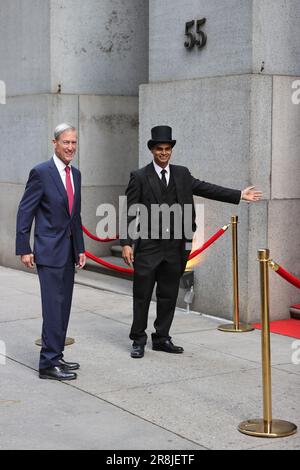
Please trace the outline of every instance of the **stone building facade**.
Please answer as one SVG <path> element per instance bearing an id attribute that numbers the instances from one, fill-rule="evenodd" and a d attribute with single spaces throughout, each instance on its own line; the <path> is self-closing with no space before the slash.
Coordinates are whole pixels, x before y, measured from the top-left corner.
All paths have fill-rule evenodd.
<path id="1" fill-rule="evenodd" d="M 118 196 L 124 193 L 130 170 L 146 164 L 151 159 L 146 145 L 152 125 L 170 124 L 177 142 L 173 157 L 174 163 L 187 165 L 195 177 L 219 184 L 239 188 L 252 184 L 263 190 L 265 199 L 255 205 L 241 204 L 238 208 L 212 201 L 200 201 L 205 204 L 204 232 L 205 238 L 230 221 L 231 215 L 239 215 L 240 304 L 241 318 L 245 321 L 258 320 L 260 308 L 257 249 L 269 247 L 273 258 L 296 275 L 300 276 L 300 238 L 297 234 L 300 215 L 300 105 L 292 101 L 293 85 L 300 77 L 300 4 L 297 0 L 117 0 L 11 0 L 0 4 L 0 80 L 6 84 L 6 104 L 0 104 L 1 169 L 0 176 L 0 263 L 6 266 L 21 267 L 14 255 L 14 241 L 16 209 L 31 167 L 52 155 L 51 135 L 54 126 L 61 121 L 71 121 L 79 129 L 79 149 L 76 162 L 83 174 L 83 221 L 93 232 L 97 224 L 96 207 L 102 202 L 118 204 Z M 228 318 L 232 315 L 231 240 L 227 233 L 201 259 L 195 270 L 195 295 L 194 310 Z M 272 319 L 288 317 L 288 306 L 299 301 L 299 291 L 270 272 Z M 206 46 L 189 49 L 184 46 L 186 23 L 195 20 L 195 26 L 186 30 L 198 40 L 207 35 Z M 109 246 L 98 247 L 97 254 L 106 255 Z M 207 19 L 197 32 L 197 20 Z"/>

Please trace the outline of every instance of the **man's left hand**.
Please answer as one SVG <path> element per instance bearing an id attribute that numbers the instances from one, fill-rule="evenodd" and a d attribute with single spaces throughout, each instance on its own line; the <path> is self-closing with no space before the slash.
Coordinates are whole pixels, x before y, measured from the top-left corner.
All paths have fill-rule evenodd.
<path id="1" fill-rule="evenodd" d="M 242 200 L 244 200 L 250 202 L 254 201 L 258 201 L 262 198 L 263 194 L 261 191 L 259 191 L 255 190 L 255 186 L 252 186 L 248 187 L 242 191 Z"/>
<path id="2" fill-rule="evenodd" d="M 86 262 L 86 257 L 85 253 L 80 253 L 79 256 L 78 264 L 76 264 L 76 268 L 81 269 L 85 266 Z"/>

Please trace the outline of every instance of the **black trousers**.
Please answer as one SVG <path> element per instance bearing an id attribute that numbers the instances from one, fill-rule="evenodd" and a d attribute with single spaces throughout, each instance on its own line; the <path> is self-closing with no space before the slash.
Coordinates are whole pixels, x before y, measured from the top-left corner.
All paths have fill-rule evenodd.
<path id="1" fill-rule="evenodd" d="M 136 344 L 145 345 L 147 340 L 147 336 L 146 332 L 148 320 L 148 312 L 154 286 L 157 282 L 156 292 L 157 302 L 157 312 L 156 319 L 154 323 L 155 333 L 152 334 L 152 341 L 158 343 L 170 339 L 169 332 L 173 319 L 178 293 L 180 279 L 185 267 L 182 260 L 182 240 L 153 240 L 141 240 L 137 251 L 135 255 L 134 268 L 133 297 L 133 321 L 130 333 L 130 337 Z"/>
<path id="2" fill-rule="evenodd" d="M 73 252 L 72 242 L 70 239 L 69 255 L 68 260 L 65 266 L 59 268 L 37 265 L 37 269 L 40 283 L 41 293 L 43 322 L 42 329 L 42 346 L 40 354 L 39 368 L 42 369 L 59 365 L 59 361 L 63 356 L 66 335 L 68 326 L 71 307 L 74 282 L 75 262 Z"/>

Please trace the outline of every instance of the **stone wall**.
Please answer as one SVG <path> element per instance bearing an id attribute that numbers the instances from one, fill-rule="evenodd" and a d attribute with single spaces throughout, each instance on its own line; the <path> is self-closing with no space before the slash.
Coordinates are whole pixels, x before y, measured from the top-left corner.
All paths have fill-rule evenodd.
<path id="1" fill-rule="evenodd" d="M 79 145 L 75 164 L 82 170 L 83 222 L 94 234 L 97 225 L 96 208 L 102 201 L 117 204 L 119 194 L 124 193 L 130 168 L 138 167 L 138 84 L 148 82 L 148 0 L 87 0 L 11 0 L 0 5 L 0 79 L 5 82 L 7 90 L 6 105 L 0 105 L 1 172 L 0 177 L 0 218 L 0 263 L 7 266 L 20 267 L 19 261 L 14 254 L 16 211 L 30 170 L 34 165 L 51 157 L 53 151 L 52 138 L 53 130 L 58 123 L 66 121 L 78 127 Z M 99 255 L 108 253 L 110 247 L 87 240 L 87 248 Z"/>
<path id="2" fill-rule="evenodd" d="M 195 177 L 226 186 L 240 188 L 254 184 L 264 192 L 264 199 L 255 205 L 242 202 L 238 207 L 205 200 L 205 235 L 206 239 L 234 215 L 239 215 L 240 318 L 245 321 L 255 321 L 260 319 L 260 299 L 257 249 L 270 247 L 272 257 L 296 275 L 300 276 L 299 239 L 296 235 L 299 217 L 299 183 L 300 165 L 299 150 L 300 106 L 292 103 L 292 83 L 300 74 L 300 3 L 295 0 L 229 0 L 225 2 L 218 0 L 151 0 L 150 5 L 149 73 L 151 83 L 140 87 L 140 166 L 146 164 L 152 158 L 146 146 L 151 127 L 160 124 L 171 124 L 177 144 L 172 157 L 174 163 L 188 166 Z M 205 253 L 195 271 L 195 293 L 194 310 L 228 318 L 232 317 L 231 237 L 228 233 Z M 273 319 L 289 317 L 288 307 L 299 300 L 299 292 L 270 272 L 271 314 Z M 207 35 L 207 44 L 201 51 L 196 47 L 190 51 L 184 47 L 185 22 L 203 18 L 207 19 L 202 29 Z"/>

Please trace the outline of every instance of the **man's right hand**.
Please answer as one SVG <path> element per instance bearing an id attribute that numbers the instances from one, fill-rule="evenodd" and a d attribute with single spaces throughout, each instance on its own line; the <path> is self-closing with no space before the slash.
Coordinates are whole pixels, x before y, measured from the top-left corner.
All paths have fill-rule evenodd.
<path id="1" fill-rule="evenodd" d="M 131 246 L 124 246 L 122 250 L 122 256 L 126 264 L 133 268 L 134 257 L 133 254 L 133 250 Z"/>
<path id="2" fill-rule="evenodd" d="M 22 255 L 21 258 L 21 262 L 28 268 L 34 269 L 34 256 L 31 252 L 31 254 Z"/>

